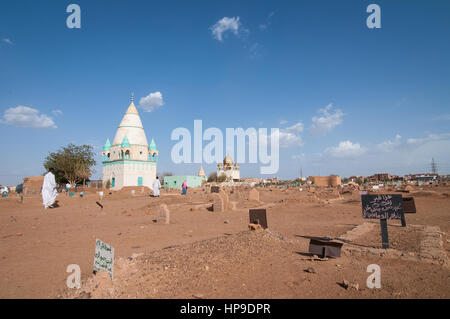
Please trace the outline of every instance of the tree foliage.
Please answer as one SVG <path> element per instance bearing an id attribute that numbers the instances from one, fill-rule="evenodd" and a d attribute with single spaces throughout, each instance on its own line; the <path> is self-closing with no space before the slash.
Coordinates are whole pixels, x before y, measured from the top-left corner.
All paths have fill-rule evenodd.
<path id="1" fill-rule="evenodd" d="M 55 169 L 55 178 L 57 183 L 66 183 L 68 182 L 73 185 L 81 182 L 84 184 L 94 172 L 93 167 L 95 164 L 93 147 L 89 145 L 84 145 L 78 146 L 71 143 L 69 145 L 49 154 L 46 158 L 43 165 L 46 170 L 52 167 Z"/>
<path id="2" fill-rule="evenodd" d="M 213 173 L 209 174 L 207 181 L 208 182 L 216 182 L 217 180 L 217 173 L 215 172 L 211 172 Z"/>

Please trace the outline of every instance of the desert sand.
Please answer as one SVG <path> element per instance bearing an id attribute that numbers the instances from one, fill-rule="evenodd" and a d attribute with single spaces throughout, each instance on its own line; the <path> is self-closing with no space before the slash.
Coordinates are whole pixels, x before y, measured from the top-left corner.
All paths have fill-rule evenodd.
<path id="1" fill-rule="evenodd" d="M 448 260 L 450 220 L 450 202 L 448 185 L 414 190 L 404 196 L 414 196 L 417 214 L 406 214 L 407 227 L 402 227 L 399 220 L 388 220 L 390 250 L 381 249 L 380 227 L 379 221 L 362 219 L 360 195 L 358 191 L 342 193 L 337 189 L 316 189 L 312 192 L 307 189 L 275 187 L 258 188 L 259 201 L 249 200 L 250 188 L 223 188 L 229 199 L 224 212 L 213 211 L 211 207 L 215 196 L 205 188 L 189 189 L 187 196 L 181 196 L 178 191 L 162 191 L 159 198 L 151 197 L 148 189 L 136 188 L 134 197 L 129 188 L 116 192 L 105 191 L 101 202 L 103 209 L 95 203 L 100 199 L 95 189 L 89 189 L 82 198 L 77 192 L 73 198 L 61 193 L 58 197 L 60 208 L 44 210 L 40 195 L 25 196 L 23 202 L 14 194 L 0 200 L 0 298 L 450 298 L 450 269 Z M 341 257 L 324 259 L 308 254 L 308 236 L 338 238 L 344 240 Z M 96 237 L 115 248 L 114 282 L 104 272 L 92 274 Z M 249 208 L 267 208 L 268 229 L 249 231 Z M 66 285 L 68 264 L 78 264 L 81 269 L 82 285 L 80 289 L 69 289 Z M 381 289 L 371 289 L 366 286 L 367 268 L 371 263 L 381 266 Z M 155 222 L 158 209 L 164 202 L 170 211 L 170 224 Z"/>

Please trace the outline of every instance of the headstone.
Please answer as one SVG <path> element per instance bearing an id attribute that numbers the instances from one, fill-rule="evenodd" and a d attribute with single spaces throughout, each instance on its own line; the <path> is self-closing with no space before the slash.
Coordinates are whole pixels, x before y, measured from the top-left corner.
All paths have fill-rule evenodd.
<path id="1" fill-rule="evenodd" d="M 213 194 L 213 211 L 216 212 L 223 212 L 225 209 L 224 200 L 220 194 Z"/>
<path id="2" fill-rule="evenodd" d="M 322 258 L 331 257 L 340 257 L 341 253 L 341 248 L 343 244 L 343 243 L 333 241 L 324 239 L 325 238 L 312 238 L 310 239 L 309 248 L 309 253 L 320 256 L 322 256 Z"/>
<path id="3" fill-rule="evenodd" d="M 158 210 L 157 215 L 157 221 L 158 223 L 162 223 L 169 224 L 170 222 L 170 212 L 166 204 L 161 204 Z"/>
<path id="4" fill-rule="evenodd" d="M 222 190 L 220 190 L 219 194 L 222 198 L 224 206 L 224 210 L 227 210 L 229 207 L 229 198 L 226 192 Z"/>
<path id="5" fill-rule="evenodd" d="M 414 199 L 413 197 L 403 197 L 403 201 L 404 213 L 416 213 L 416 209 Z"/>
<path id="6" fill-rule="evenodd" d="M 211 193 L 219 193 L 220 189 L 220 187 L 218 186 L 211 186 Z"/>
<path id="7" fill-rule="evenodd" d="M 267 218 L 266 213 L 266 209 L 251 209 L 250 208 L 249 213 L 250 224 L 256 224 L 261 225 L 261 227 L 265 229 L 268 228 Z"/>
<path id="8" fill-rule="evenodd" d="M 96 244 L 94 260 L 94 264 L 93 268 L 94 274 L 101 270 L 106 270 L 110 275 L 112 281 L 113 279 L 114 257 L 114 248 L 100 240 L 101 239 L 96 239 Z"/>
<path id="9" fill-rule="evenodd" d="M 259 202 L 259 194 L 258 190 L 254 189 L 252 189 L 249 193 L 249 201 L 254 201 Z"/>

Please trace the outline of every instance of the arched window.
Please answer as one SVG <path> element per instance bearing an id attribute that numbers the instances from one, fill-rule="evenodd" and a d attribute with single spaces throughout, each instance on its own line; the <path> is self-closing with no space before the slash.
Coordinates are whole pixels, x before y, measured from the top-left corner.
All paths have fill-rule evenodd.
<path id="1" fill-rule="evenodd" d="M 125 159 L 130 159 L 130 152 L 128 149 L 125 153 Z"/>

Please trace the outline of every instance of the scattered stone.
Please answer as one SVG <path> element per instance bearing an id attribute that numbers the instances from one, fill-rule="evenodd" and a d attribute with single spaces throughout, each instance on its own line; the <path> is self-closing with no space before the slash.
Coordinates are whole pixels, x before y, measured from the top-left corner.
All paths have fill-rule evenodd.
<path id="1" fill-rule="evenodd" d="M 229 224 L 229 220 L 225 220 L 224 222 L 225 224 Z"/>
<path id="2" fill-rule="evenodd" d="M 344 279 L 341 285 L 343 287 L 347 290 L 353 290 L 358 291 L 359 289 L 359 284 L 356 282 L 350 282 Z"/>
<path id="3" fill-rule="evenodd" d="M 260 230 L 262 229 L 261 225 L 257 224 L 250 223 L 248 226 L 249 228 L 249 230 Z"/>
<path id="4" fill-rule="evenodd" d="M 308 268 L 304 270 L 306 272 L 315 274 L 318 272 L 314 269 L 316 268 L 310 267 L 308 267 Z"/>
<path id="5" fill-rule="evenodd" d="M 192 296 L 195 298 L 199 299 L 203 299 L 204 295 L 202 294 L 193 294 Z"/>
<path id="6" fill-rule="evenodd" d="M 16 236 L 23 236 L 23 234 L 21 233 L 16 233 Z"/>

